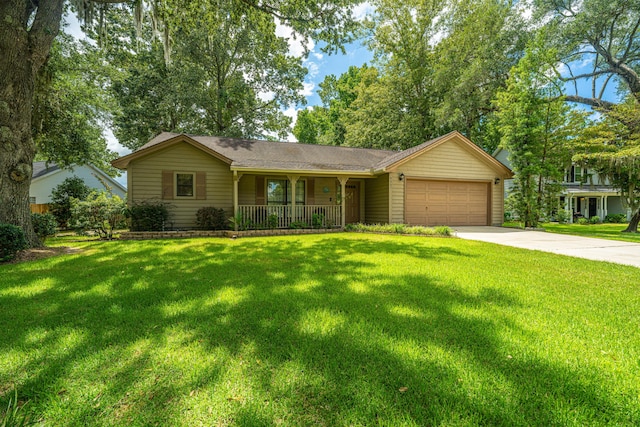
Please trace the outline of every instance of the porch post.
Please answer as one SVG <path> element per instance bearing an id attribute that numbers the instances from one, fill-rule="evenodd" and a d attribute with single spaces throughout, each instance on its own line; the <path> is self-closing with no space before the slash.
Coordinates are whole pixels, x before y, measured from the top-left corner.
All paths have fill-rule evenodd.
<path id="1" fill-rule="evenodd" d="M 602 220 L 604 221 L 604 219 L 608 214 L 608 196 L 603 196 L 603 216 Z"/>
<path id="2" fill-rule="evenodd" d="M 569 201 L 569 215 L 570 213 L 569 219 L 569 223 L 573 223 L 574 214 L 573 207 L 573 197 L 571 194 L 568 199 Z"/>
<path id="3" fill-rule="evenodd" d="M 233 214 L 234 218 L 237 218 L 239 208 L 238 199 L 238 182 L 240 178 L 240 177 L 237 172 L 238 171 L 233 171 Z M 236 222 L 234 225 L 234 230 L 238 232 L 238 226 Z"/>
<path id="4" fill-rule="evenodd" d="M 296 209 L 296 184 L 300 177 L 299 175 L 288 175 L 287 177 L 291 184 L 292 189 L 291 212 L 291 222 L 295 222 L 297 220 Z"/>
<path id="5" fill-rule="evenodd" d="M 344 228 L 346 224 L 346 207 L 345 203 L 346 193 L 346 184 L 349 178 L 347 177 L 339 177 L 337 178 L 341 185 L 341 227 Z"/>

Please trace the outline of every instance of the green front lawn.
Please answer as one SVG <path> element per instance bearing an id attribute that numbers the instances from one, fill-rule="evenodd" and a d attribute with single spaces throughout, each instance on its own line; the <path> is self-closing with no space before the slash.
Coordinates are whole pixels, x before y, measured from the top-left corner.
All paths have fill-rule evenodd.
<path id="1" fill-rule="evenodd" d="M 72 243 L 85 251 L 32 262 L 0 266 L 0 414 L 16 387 L 26 407 L 22 410 L 44 425 L 236 425 L 243 426 L 276 425 L 505 425 L 640 425 L 640 269 L 456 239 L 342 233 L 338 234 L 257 238 Z"/>
<path id="2" fill-rule="evenodd" d="M 609 223 L 583 225 L 577 224 L 544 223 L 540 225 L 547 231 L 557 233 L 607 239 L 640 243 L 640 233 L 622 233 L 622 230 L 626 229 L 627 224 L 607 224 Z"/>

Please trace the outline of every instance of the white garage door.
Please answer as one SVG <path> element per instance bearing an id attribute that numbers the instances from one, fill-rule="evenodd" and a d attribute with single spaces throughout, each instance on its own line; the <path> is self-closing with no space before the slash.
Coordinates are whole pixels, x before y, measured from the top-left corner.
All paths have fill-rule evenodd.
<path id="1" fill-rule="evenodd" d="M 405 211 L 405 220 L 408 224 L 433 226 L 438 225 L 488 225 L 489 187 L 488 183 L 478 182 L 439 181 L 407 179 L 406 184 Z"/>

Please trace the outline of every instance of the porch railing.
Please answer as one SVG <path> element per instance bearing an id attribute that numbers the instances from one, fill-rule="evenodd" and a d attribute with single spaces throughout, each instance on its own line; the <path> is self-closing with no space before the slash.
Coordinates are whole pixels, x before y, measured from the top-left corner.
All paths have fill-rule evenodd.
<path id="1" fill-rule="evenodd" d="M 292 225 L 298 228 L 327 228 L 341 226 L 341 206 L 337 205 L 296 205 L 294 210 L 291 206 L 285 205 L 239 205 L 238 207 L 240 216 L 239 220 L 242 221 L 241 228 L 290 228 Z"/>

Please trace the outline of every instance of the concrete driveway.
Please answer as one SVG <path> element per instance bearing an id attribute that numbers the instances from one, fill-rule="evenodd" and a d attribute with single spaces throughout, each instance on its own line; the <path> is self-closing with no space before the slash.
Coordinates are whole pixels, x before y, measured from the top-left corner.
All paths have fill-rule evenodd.
<path id="1" fill-rule="evenodd" d="M 458 238 L 494 243 L 509 246 L 533 250 L 537 250 L 593 260 L 603 261 L 640 267 L 640 244 L 628 242 L 591 238 L 559 234 L 541 231 L 532 231 L 498 227 L 482 226 L 453 227 Z"/>

